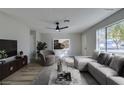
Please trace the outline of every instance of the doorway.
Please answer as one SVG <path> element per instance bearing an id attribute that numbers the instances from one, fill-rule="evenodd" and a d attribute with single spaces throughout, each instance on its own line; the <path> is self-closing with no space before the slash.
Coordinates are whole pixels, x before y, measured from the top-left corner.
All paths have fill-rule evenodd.
<path id="1" fill-rule="evenodd" d="M 86 33 L 82 34 L 82 54 L 83 56 L 87 56 L 87 42 L 86 37 Z"/>
<path id="2" fill-rule="evenodd" d="M 30 34 L 30 62 L 33 62 L 35 60 L 36 54 L 36 31 L 32 31 L 31 29 Z"/>

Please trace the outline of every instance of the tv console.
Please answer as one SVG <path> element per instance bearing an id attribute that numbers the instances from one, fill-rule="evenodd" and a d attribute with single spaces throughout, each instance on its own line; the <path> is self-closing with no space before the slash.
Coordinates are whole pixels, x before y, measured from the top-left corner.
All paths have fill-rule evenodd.
<path id="1" fill-rule="evenodd" d="M 15 60 L 8 62 L 0 62 L 0 80 L 4 79 L 5 78 L 10 75 L 24 66 L 27 65 L 27 61 L 28 59 L 26 55 L 22 58 L 21 57 L 19 58 L 15 58 Z"/>

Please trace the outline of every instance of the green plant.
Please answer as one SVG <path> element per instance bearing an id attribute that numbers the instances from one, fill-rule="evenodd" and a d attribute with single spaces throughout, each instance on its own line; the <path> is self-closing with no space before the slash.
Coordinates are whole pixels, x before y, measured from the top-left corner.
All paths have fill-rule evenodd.
<path id="1" fill-rule="evenodd" d="M 43 50 L 47 48 L 47 43 L 45 42 L 38 41 L 37 44 L 37 53 L 39 54 L 41 50 Z"/>
<path id="2" fill-rule="evenodd" d="M 7 58 L 8 55 L 7 54 L 5 50 L 0 50 L 0 59 Z"/>
<path id="3" fill-rule="evenodd" d="M 117 25 L 113 27 L 112 27 L 110 32 L 108 32 L 108 38 L 112 39 L 116 45 L 117 49 L 119 49 L 119 46 L 122 41 L 124 41 L 124 25 L 118 24 L 120 25 Z"/>

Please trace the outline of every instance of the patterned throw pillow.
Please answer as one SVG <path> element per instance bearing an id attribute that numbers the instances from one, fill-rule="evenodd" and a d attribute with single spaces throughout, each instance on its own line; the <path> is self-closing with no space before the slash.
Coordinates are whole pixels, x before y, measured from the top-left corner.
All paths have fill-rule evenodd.
<path id="1" fill-rule="evenodd" d="M 104 63 L 106 66 L 109 66 L 112 60 L 113 56 L 114 55 L 110 54 L 106 53 L 106 59 Z"/>
<path id="2" fill-rule="evenodd" d="M 105 62 L 107 55 L 104 53 L 100 53 L 100 54 L 97 59 L 97 62 L 103 65 Z"/>

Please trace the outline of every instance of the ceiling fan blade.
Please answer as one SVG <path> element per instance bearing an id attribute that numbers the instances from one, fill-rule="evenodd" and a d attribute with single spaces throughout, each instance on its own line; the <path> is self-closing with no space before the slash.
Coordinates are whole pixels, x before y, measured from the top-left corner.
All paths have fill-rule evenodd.
<path id="1" fill-rule="evenodd" d="M 47 27 L 47 29 L 51 29 L 55 30 L 57 28 L 53 28 Z"/>
<path id="2" fill-rule="evenodd" d="M 59 28 L 60 30 L 63 29 L 69 28 L 69 26 L 67 26 Z"/>

